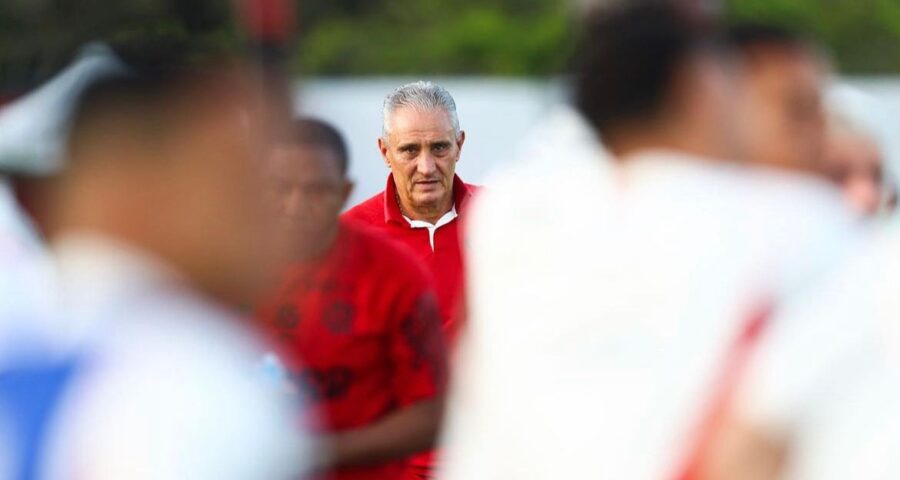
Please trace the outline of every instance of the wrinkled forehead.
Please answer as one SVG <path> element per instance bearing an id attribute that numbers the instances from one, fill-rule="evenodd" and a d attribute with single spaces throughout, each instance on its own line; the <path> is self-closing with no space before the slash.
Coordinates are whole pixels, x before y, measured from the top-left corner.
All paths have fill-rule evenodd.
<path id="1" fill-rule="evenodd" d="M 455 139 L 457 135 L 449 112 L 442 108 L 423 108 L 412 106 L 405 106 L 397 109 L 389 116 L 387 128 L 388 134 L 391 139 Z"/>

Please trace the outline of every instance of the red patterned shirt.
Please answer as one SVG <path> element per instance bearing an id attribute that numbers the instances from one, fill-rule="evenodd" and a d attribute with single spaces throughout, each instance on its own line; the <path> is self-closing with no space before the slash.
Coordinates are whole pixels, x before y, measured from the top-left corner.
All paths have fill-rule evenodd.
<path id="1" fill-rule="evenodd" d="M 335 244 L 324 257 L 312 262 L 289 266 L 278 291 L 261 311 L 261 318 L 278 345 L 291 377 L 305 395 L 321 431 L 329 433 L 364 427 L 399 409 L 442 393 L 446 382 L 446 349 L 437 302 L 427 274 L 409 254 L 377 233 L 358 226 L 342 224 Z M 407 466 L 405 460 L 375 466 L 335 470 L 324 477 L 330 479 L 397 479 Z"/>

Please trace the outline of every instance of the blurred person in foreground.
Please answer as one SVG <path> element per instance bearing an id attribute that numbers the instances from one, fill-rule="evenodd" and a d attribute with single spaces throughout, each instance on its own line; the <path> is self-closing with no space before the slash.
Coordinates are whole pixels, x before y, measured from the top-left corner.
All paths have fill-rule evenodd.
<path id="1" fill-rule="evenodd" d="M 823 157 L 827 118 L 824 103 L 825 87 L 829 66 L 823 53 L 801 36 L 789 30 L 772 25 L 747 23 L 730 26 L 727 37 L 735 52 L 741 74 L 738 76 L 735 113 L 739 121 L 737 142 L 741 159 L 757 165 L 816 175 L 824 175 Z"/>
<path id="2" fill-rule="evenodd" d="M 671 3 L 646 1 L 606 9 L 589 20 L 575 86 L 575 104 L 596 131 L 611 157 L 591 163 L 563 161 L 566 151 L 556 153 L 565 168 L 533 170 L 526 162 L 498 173 L 475 206 L 470 220 L 469 321 L 460 345 L 448 414 L 446 479 L 498 479 L 605 478 L 616 479 L 779 478 L 791 460 L 791 435 L 803 427 L 801 410 L 768 408 L 740 397 L 749 367 L 780 315 L 782 303 L 827 271 L 854 244 L 853 222 L 836 192 L 823 182 L 773 169 L 761 169 L 732 161 L 739 148 L 732 104 L 735 71 L 725 42 L 712 29 L 685 16 Z M 786 389 L 777 371 L 770 371 L 755 383 L 758 400 L 781 394 L 804 408 L 816 400 L 812 389 Z M 855 383 L 824 373 L 820 385 L 846 384 L 849 389 L 840 406 L 853 405 Z M 820 351 L 816 358 L 790 360 L 798 370 L 825 357 Z M 842 342 L 840 336 L 820 338 L 822 348 Z M 755 415 L 734 406 L 753 405 L 768 414 Z M 855 334 L 857 326 L 846 324 L 846 335 Z"/>
<path id="3" fill-rule="evenodd" d="M 57 355 L 34 355 L 31 362 L 0 371 L 0 391 L 5 409 L 19 429 L 0 432 L 0 448 L 18 444 L 26 464 L 15 466 L 28 478 L 155 479 L 224 479 L 297 478 L 306 459 L 306 444 L 295 421 L 295 408 L 278 388 L 261 380 L 258 370 L 264 348 L 232 306 L 249 305 L 268 273 L 271 223 L 262 202 L 262 177 L 256 160 L 264 145 L 263 124 L 270 128 L 253 75 L 237 61 L 217 54 L 200 59 L 189 49 L 158 50 L 155 46 L 148 57 L 130 57 L 123 68 L 96 76 L 74 102 L 65 141 L 65 167 L 47 187 L 38 207 L 46 214 L 58 289 L 47 293 L 47 302 L 58 302 L 56 329 L 70 344 L 67 352 Z"/>
<path id="4" fill-rule="evenodd" d="M 290 378 L 306 399 L 324 442 L 325 456 L 320 462 L 323 479 L 401 479 L 410 455 L 433 447 L 441 417 L 446 375 L 446 351 L 436 299 L 425 271 L 409 253 L 374 231 L 339 220 L 339 214 L 354 185 L 347 179 L 348 155 L 343 138 L 332 126 L 312 118 L 295 121 L 290 135 L 278 145 L 266 161 L 270 200 L 280 216 L 279 236 L 284 245 L 292 245 L 279 288 L 259 311 L 265 329 L 271 333 L 287 363 Z"/>
<path id="5" fill-rule="evenodd" d="M 827 94 L 828 125 L 824 155 L 824 168 L 826 175 L 840 187 L 846 199 L 856 213 L 865 218 L 872 218 L 880 214 L 890 213 L 896 206 L 896 184 L 889 159 L 892 152 L 890 146 L 891 129 L 896 127 L 897 123 L 877 100 L 848 86 L 835 86 Z"/>
<path id="6" fill-rule="evenodd" d="M 52 269 L 48 268 L 46 246 L 37 224 L 20 200 L 22 182 L 39 181 L 59 170 L 63 138 L 59 132 L 64 128 L 66 111 L 70 109 L 73 98 L 90 80 L 100 73 L 113 71 L 120 67 L 117 59 L 108 54 L 108 48 L 99 44 L 84 46 L 72 62 L 54 77 L 33 90 L 24 85 L 5 90 L 14 92 L 7 103 L 0 105 L 0 333 L 0 351 L 4 348 L 2 344 L 13 341 L 20 334 L 40 334 L 41 324 L 36 318 L 18 322 L 24 315 L 45 317 L 51 306 L 50 294 L 53 290 Z"/>

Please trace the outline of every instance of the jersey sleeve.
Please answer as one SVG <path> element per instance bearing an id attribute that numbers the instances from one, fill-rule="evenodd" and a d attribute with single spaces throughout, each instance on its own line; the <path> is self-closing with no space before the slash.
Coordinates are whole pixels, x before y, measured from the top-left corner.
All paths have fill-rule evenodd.
<path id="1" fill-rule="evenodd" d="M 280 391 L 262 381 L 255 373 L 252 350 L 235 343 L 236 339 L 210 332 L 210 336 L 187 339 L 174 335 L 123 341 L 122 345 L 103 349 L 83 378 L 74 384 L 59 412 L 60 421 L 49 448 L 51 478 L 131 479 L 135 480 L 176 479 L 204 479 L 237 480 L 253 478 L 283 479 L 298 478 L 313 453 L 312 444 L 294 420 L 296 406 Z"/>
<path id="2" fill-rule="evenodd" d="M 403 307 L 397 310 L 389 332 L 389 346 L 393 367 L 392 385 L 395 397 L 402 407 L 407 405 L 442 394 L 446 387 L 448 363 L 446 341 L 442 327 L 441 318 L 435 294 L 430 287 L 423 287 L 420 282 L 418 288 L 411 294 Z"/>

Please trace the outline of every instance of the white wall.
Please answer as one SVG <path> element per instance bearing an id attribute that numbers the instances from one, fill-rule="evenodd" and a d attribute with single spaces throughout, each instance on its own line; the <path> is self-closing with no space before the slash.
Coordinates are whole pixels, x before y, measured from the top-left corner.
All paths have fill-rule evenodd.
<path id="1" fill-rule="evenodd" d="M 442 85 L 449 90 L 456 100 L 461 126 L 467 132 L 467 139 L 458 168 L 461 177 L 469 183 L 480 183 L 489 169 L 509 160 L 533 126 L 550 107 L 566 95 L 561 82 L 522 79 L 473 77 L 440 79 L 426 78 Z M 377 150 L 376 141 L 381 132 L 381 109 L 384 96 L 396 87 L 419 78 L 371 78 L 339 79 L 320 78 L 304 81 L 298 92 L 296 110 L 331 121 L 346 136 L 351 156 L 351 176 L 357 183 L 357 189 L 350 202 L 351 206 L 382 190 L 388 173 Z M 864 78 L 850 80 L 851 84 L 881 98 L 900 113 L 900 78 Z"/>

